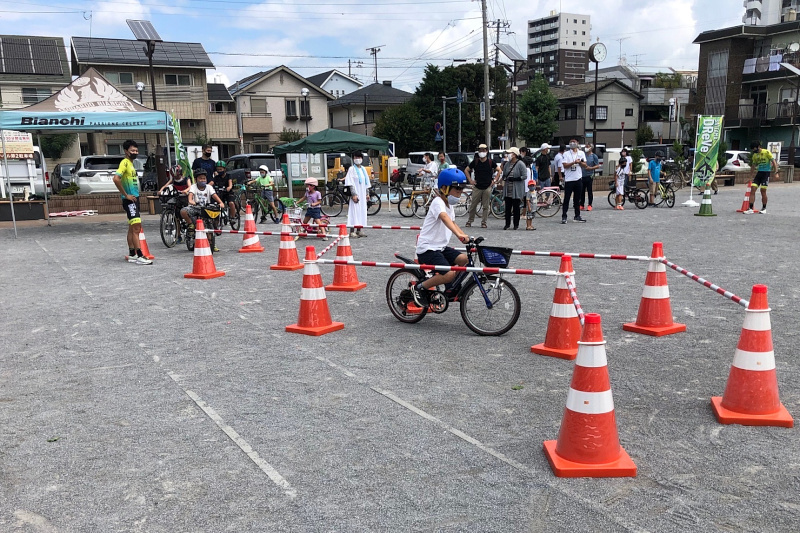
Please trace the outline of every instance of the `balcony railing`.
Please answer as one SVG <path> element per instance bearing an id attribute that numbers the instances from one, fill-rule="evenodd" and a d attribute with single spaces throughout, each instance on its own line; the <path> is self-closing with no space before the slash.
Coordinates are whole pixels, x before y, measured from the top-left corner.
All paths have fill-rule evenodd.
<path id="1" fill-rule="evenodd" d="M 764 104 L 745 104 L 737 106 L 731 106 L 726 109 L 726 121 L 732 125 L 747 126 L 790 125 L 794 116 L 795 123 L 800 124 L 800 118 L 797 113 L 800 113 L 800 107 L 793 102 L 780 102 L 782 103 Z"/>

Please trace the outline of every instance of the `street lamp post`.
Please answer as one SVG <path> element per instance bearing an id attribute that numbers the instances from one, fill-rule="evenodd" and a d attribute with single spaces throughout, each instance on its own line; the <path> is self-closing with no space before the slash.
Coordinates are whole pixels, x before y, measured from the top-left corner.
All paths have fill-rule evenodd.
<path id="1" fill-rule="evenodd" d="M 304 109 L 306 114 L 305 118 L 306 128 L 306 137 L 310 136 L 309 135 L 309 127 L 308 123 L 310 118 L 310 111 L 308 108 L 308 101 L 309 89 L 305 88 L 301 88 L 301 95 L 304 99 Z"/>
<path id="2" fill-rule="evenodd" d="M 146 87 L 144 83 L 142 82 L 137 82 L 136 87 L 140 95 L 140 104 L 144 106 L 143 97 L 143 91 L 144 91 Z M 143 133 L 143 138 L 145 146 L 145 151 L 147 151 L 147 140 L 146 133 Z"/>

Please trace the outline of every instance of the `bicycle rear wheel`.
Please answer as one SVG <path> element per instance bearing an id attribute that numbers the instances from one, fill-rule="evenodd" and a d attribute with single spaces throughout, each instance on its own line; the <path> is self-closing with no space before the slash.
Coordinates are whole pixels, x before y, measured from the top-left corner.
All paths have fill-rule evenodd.
<path id="1" fill-rule="evenodd" d="M 536 213 L 542 217 L 552 217 L 561 210 L 561 206 L 562 204 L 560 195 L 552 190 L 545 190 L 539 192 L 537 195 L 537 208 Z"/>
<path id="2" fill-rule="evenodd" d="M 387 282 L 386 289 L 386 299 L 391 312 L 399 321 L 406 323 L 415 323 L 420 321 L 427 313 L 428 309 L 416 307 L 410 292 L 412 286 L 423 281 L 423 279 L 413 271 L 403 269 L 396 271 L 392 274 Z"/>
<path id="3" fill-rule="evenodd" d="M 278 200 L 274 200 L 275 208 L 276 206 L 277 211 L 273 210 L 269 207 L 269 214 L 271 219 L 273 223 L 277 223 L 281 221 L 282 215 L 280 207 L 284 205 Z"/>
<path id="4" fill-rule="evenodd" d="M 634 205 L 639 209 L 646 209 L 648 201 L 647 193 L 641 189 L 637 189 L 634 194 L 633 201 L 634 199 Z"/>
<path id="5" fill-rule="evenodd" d="M 160 232 L 162 241 L 166 247 L 171 248 L 175 246 L 180 229 L 174 211 L 169 210 L 162 212 L 160 222 Z"/>
<path id="6" fill-rule="evenodd" d="M 402 198 L 398 204 L 398 210 L 402 217 L 411 218 L 414 214 L 413 200 L 417 198 L 418 194 L 413 196 L 407 196 Z"/>
<path id="7" fill-rule="evenodd" d="M 490 201 L 490 211 L 493 217 L 497 219 L 504 219 L 505 205 L 503 197 L 499 195 L 492 194 Z"/>
<path id="8" fill-rule="evenodd" d="M 388 199 L 391 204 L 398 204 L 402 199 L 405 195 L 403 188 L 398 186 L 392 186 L 389 190 Z"/>
<path id="9" fill-rule="evenodd" d="M 373 216 L 377 214 L 380 211 L 382 203 L 380 196 L 373 191 L 371 189 L 368 195 L 368 204 L 367 211 L 368 215 Z"/>
<path id="10" fill-rule="evenodd" d="M 338 216 L 342 212 L 344 205 L 344 199 L 337 193 L 333 192 L 329 192 L 322 197 L 321 204 L 321 212 L 327 216 L 332 217 Z"/>
<path id="11" fill-rule="evenodd" d="M 419 196 L 414 198 L 413 205 L 413 214 L 418 218 L 423 219 L 426 217 L 428 210 L 427 197 Z"/>
<path id="12" fill-rule="evenodd" d="M 472 279 L 464 288 L 461 293 L 460 311 L 463 321 L 473 332 L 483 336 L 499 336 L 510 330 L 516 323 L 520 315 L 521 303 L 518 293 L 512 284 L 501 278 L 491 277 L 489 278 L 481 278 L 480 282 L 483 289 Z M 483 290 L 486 294 L 486 298 L 484 298 Z"/>
<path id="13" fill-rule="evenodd" d="M 471 201 L 471 194 L 463 193 L 459 203 L 454 206 L 455 217 L 462 217 L 467 215 Z"/>

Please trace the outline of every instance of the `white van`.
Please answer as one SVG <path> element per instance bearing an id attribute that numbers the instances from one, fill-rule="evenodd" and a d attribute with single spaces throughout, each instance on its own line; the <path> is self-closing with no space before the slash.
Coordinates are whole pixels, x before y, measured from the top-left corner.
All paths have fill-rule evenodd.
<path id="1" fill-rule="evenodd" d="M 33 159 L 13 159 L 8 160 L 11 190 L 13 194 L 20 195 L 24 193 L 24 188 L 28 187 L 29 193 L 43 196 L 46 186 L 48 195 L 52 192 L 45 160 L 38 146 L 34 146 L 34 155 Z M 2 180 L 0 187 L 0 196 L 7 198 L 5 168 L 5 163 L 0 160 L 0 177 Z"/>

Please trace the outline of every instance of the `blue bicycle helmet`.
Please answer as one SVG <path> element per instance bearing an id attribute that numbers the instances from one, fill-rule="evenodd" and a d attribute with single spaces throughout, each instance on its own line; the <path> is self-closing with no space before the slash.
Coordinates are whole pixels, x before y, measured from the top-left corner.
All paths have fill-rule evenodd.
<path id="1" fill-rule="evenodd" d="M 454 185 L 459 185 L 463 188 L 467 181 L 465 174 L 457 168 L 452 167 L 443 170 L 439 173 L 437 179 L 439 188 L 444 194 L 448 194 L 451 186 Z"/>

